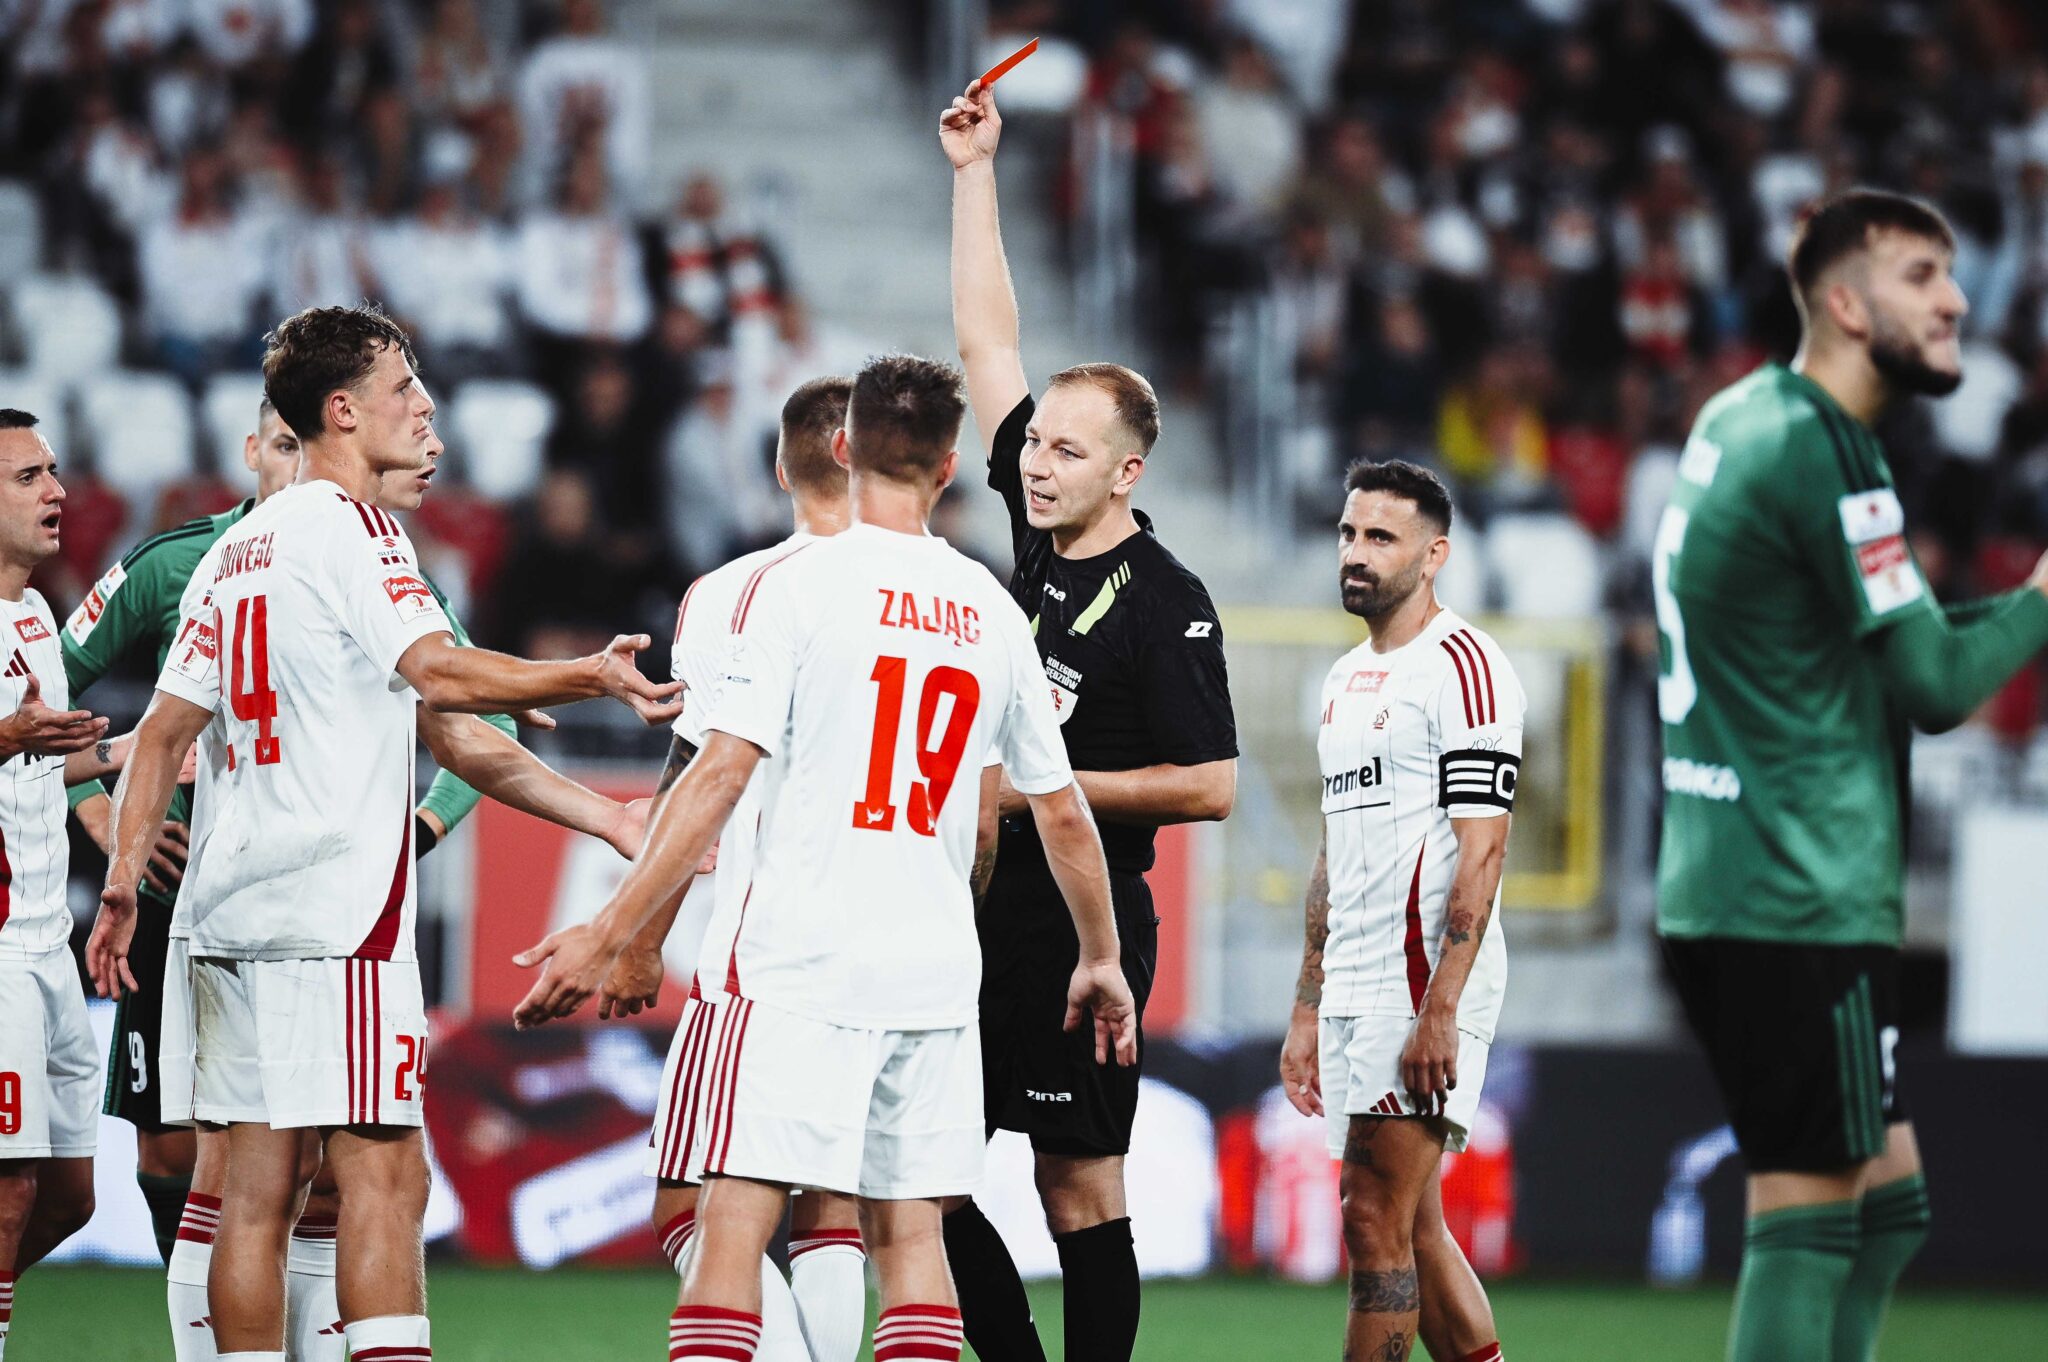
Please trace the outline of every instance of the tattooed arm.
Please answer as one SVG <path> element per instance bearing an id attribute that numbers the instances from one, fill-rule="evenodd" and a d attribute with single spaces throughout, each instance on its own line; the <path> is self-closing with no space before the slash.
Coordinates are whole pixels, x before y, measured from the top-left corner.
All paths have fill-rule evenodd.
<path id="1" fill-rule="evenodd" d="M 1501 880 L 1511 814 L 1495 816 L 1451 819 L 1459 854 L 1449 894 L 1445 931 L 1414 1030 L 1402 1057 L 1402 1079 L 1410 1092 L 1424 1100 L 1426 1111 L 1441 1112 L 1449 1090 L 1456 1087 L 1457 1029 L 1458 1005 L 1491 919 Z"/>
<path id="2" fill-rule="evenodd" d="M 599 1019 L 631 1016 L 656 1004 L 664 975 L 662 948 L 690 886 L 687 881 L 663 903 L 614 964 L 600 992 L 598 1010 Z M 679 735 L 674 737 L 656 789 L 654 809 L 650 810 L 649 823 L 699 749 Z"/>
<path id="3" fill-rule="evenodd" d="M 1305 947 L 1292 1014 L 1280 1061 L 1283 1090 L 1291 1104 L 1305 1115 L 1323 1115 L 1317 1050 L 1320 1006 L 1324 978 L 1323 959 L 1328 936 L 1330 903 L 1327 864 L 1327 825 L 1310 876 L 1305 901 Z"/>

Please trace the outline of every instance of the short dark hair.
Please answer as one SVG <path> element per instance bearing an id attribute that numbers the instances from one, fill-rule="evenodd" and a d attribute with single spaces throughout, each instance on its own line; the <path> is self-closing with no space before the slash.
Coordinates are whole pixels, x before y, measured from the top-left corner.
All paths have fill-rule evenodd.
<path id="1" fill-rule="evenodd" d="M 844 490 L 845 474 L 832 455 L 833 432 L 845 425 L 854 380 L 841 376 L 828 376 L 813 379 L 799 386 L 784 403 L 780 419 L 778 458 L 792 487 L 818 491 Z"/>
<path id="2" fill-rule="evenodd" d="M 1048 380 L 1048 388 L 1066 385 L 1091 385 L 1106 393 L 1112 400 L 1119 420 L 1131 436 L 1141 457 L 1148 455 L 1159 437 L 1161 422 L 1160 406 L 1155 392 L 1148 380 L 1134 370 L 1119 364 L 1098 362 L 1071 366 L 1052 375 Z"/>
<path id="3" fill-rule="evenodd" d="M 1957 244 L 1952 230 L 1939 210 L 1921 199 L 1881 190 L 1854 188 L 1829 196 L 1811 208 L 1795 230 L 1786 266 L 1796 295 L 1802 300 L 1809 297 L 1823 275 L 1838 262 L 1867 248 L 1876 232 L 1897 231 L 1936 242 L 1953 255 Z"/>
<path id="4" fill-rule="evenodd" d="M 39 424 L 39 418 L 33 414 L 21 409 L 7 408 L 0 408 L 0 430 L 33 429 Z"/>
<path id="5" fill-rule="evenodd" d="M 966 407 L 962 376 L 956 368 L 941 362 L 908 355 L 891 355 L 871 359 L 853 379 L 846 416 L 851 464 L 857 469 L 908 483 L 936 473 L 948 453 L 955 448 Z"/>
<path id="6" fill-rule="evenodd" d="M 1453 521 L 1453 510 L 1448 488 L 1436 473 L 1419 465 L 1399 459 L 1376 462 L 1361 458 L 1348 467 L 1345 482 L 1347 495 L 1353 492 L 1383 492 L 1412 501 L 1423 516 L 1434 524 L 1440 533 L 1448 533 Z"/>
<path id="7" fill-rule="evenodd" d="M 371 371 L 381 350 L 397 348 L 409 364 L 417 364 L 408 335 L 374 303 L 357 306 L 308 308 L 287 318 L 265 337 L 265 396 L 288 426 L 303 439 L 315 438 L 324 430 L 324 399 L 336 390 L 354 388 Z"/>

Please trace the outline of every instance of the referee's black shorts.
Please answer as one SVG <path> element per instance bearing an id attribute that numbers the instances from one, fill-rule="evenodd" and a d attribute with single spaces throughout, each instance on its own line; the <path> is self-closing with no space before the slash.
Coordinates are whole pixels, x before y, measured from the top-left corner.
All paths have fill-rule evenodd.
<path id="1" fill-rule="evenodd" d="M 1071 1033 L 1062 1030 L 1068 985 L 1078 960 L 1079 943 L 1065 902 L 1049 872 L 1040 866 L 1013 867 L 1007 876 L 1000 861 L 977 922 L 984 955 L 980 1015 L 986 1121 L 990 1133 L 1003 1128 L 1027 1134 L 1037 1152 L 1074 1157 L 1121 1155 L 1129 1150 L 1144 1050 L 1142 1019 L 1156 967 L 1158 919 L 1143 875 L 1112 872 L 1109 877 L 1125 976 L 1133 992 L 1140 1019 L 1138 1064 L 1126 1068 L 1094 1061 L 1092 1025 L 1087 1021 Z"/>
<path id="2" fill-rule="evenodd" d="M 127 963 L 137 986 L 118 1002 L 111 1035 L 102 1108 L 104 1114 L 125 1120 L 144 1133 L 158 1133 L 177 1128 L 162 1123 L 160 1112 L 160 1052 L 164 978 L 169 945 L 172 907 L 148 895 L 139 895 L 135 929 Z"/>
<path id="3" fill-rule="evenodd" d="M 1664 952 L 1686 1015 L 1704 1050 L 1750 1172 L 1836 1172 L 1851 1168 L 1884 1152 L 1887 1126 L 1907 1120 L 1895 1070 L 1900 960 L 1898 949 L 1879 946 L 1834 946 L 1719 938 L 1664 938 Z"/>

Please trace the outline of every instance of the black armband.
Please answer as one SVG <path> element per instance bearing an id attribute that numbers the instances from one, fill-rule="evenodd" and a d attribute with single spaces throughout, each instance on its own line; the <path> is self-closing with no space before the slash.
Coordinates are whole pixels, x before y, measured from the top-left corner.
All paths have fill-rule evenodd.
<path id="1" fill-rule="evenodd" d="M 1518 780 L 1520 757 L 1509 753 L 1479 749 L 1445 751 L 1440 758 L 1440 791 L 1438 807 L 1448 809 L 1454 806 L 1484 805 L 1511 811 Z"/>

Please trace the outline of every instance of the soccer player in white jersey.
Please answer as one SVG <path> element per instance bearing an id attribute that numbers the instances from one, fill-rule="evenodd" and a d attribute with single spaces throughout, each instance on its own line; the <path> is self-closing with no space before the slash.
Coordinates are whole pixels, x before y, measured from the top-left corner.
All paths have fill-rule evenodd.
<path id="1" fill-rule="evenodd" d="M 761 819 L 751 885 L 736 936 L 702 972 L 725 981 L 696 1162 L 706 1173 L 696 1249 L 671 1326 L 671 1362 L 749 1362 L 760 1338 L 759 1260 L 794 1186 L 859 1194 L 865 1241 L 879 1276 L 882 1310 L 874 1341 L 877 1362 L 959 1357 L 959 1314 L 941 1243 L 940 1198 L 970 1191 L 980 1179 L 983 1145 L 976 1005 L 980 966 L 969 879 L 978 823 L 977 778 L 992 747 L 1031 807 L 1082 944 L 1068 994 L 1068 1025 L 1092 1011 L 1098 1062 L 1136 1062 L 1135 1006 L 1121 971 L 1101 842 L 1069 767 L 1026 620 L 998 581 L 925 529 L 933 502 L 954 475 L 964 402 L 958 372 L 931 361 L 893 356 L 870 362 L 857 377 L 834 456 L 849 467 L 854 526 L 837 537 L 802 547 L 755 576 L 735 606 L 732 646 L 705 719 L 706 744 L 657 816 L 636 866 L 594 922 L 557 932 L 518 959 L 548 967 L 515 1015 L 526 1026 L 570 1013 L 599 986 L 614 958 L 704 853 L 759 768 Z"/>
<path id="2" fill-rule="evenodd" d="M 738 558 L 692 583 L 679 608 L 670 675 L 683 684 L 682 704 L 657 797 L 670 789 L 705 742 L 704 718 L 730 645 L 734 614 L 749 584 L 786 556 L 848 527 L 847 473 L 832 457 L 833 438 L 844 423 L 852 380 L 825 376 L 799 386 L 782 408 L 775 464 L 778 484 L 790 495 L 796 528 L 785 541 Z M 865 1333 L 865 1260 L 853 1198 L 817 1190 L 792 1201 L 788 1283 L 770 1260 L 763 1258 L 761 1362 L 853 1362 Z M 708 1061 L 726 978 L 695 974 L 666 1061 L 646 1171 L 658 1179 L 652 1219 L 664 1251 L 682 1276 L 691 1255 L 699 1188 L 689 1166 L 702 1111 L 700 1079 Z M 684 948 L 691 959 L 708 949 L 723 968 L 723 950 L 738 926 L 752 872 L 762 778 L 758 771 L 728 822 L 714 853 L 710 920 Z M 655 1002 L 663 979 L 662 955 L 690 886 L 678 886 L 613 967 L 599 998 L 599 1016 L 632 1015 Z"/>
<path id="3" fill-rule="evenodd" d="M 1419 1327 L 1431 1356 L 1451 1362 L 1500 1362 L 1500 1346 L 1484 1290 L 1443 1223 L 1439 1184 L 1441 1154 L 1463 1150 L 1476 1111 L 1505 984 L 1507 952 L 1495 915 L 1521 752 L 1525 699 L 1507 659 L 1492 639 L 1437 602 L 1432 584 L 1450 554 L 1451 503 L 1437 476 L 1410 463 L 1354 464 L 1338 529 L 1343 608 L 1368 622 L 1370 638 L 1337 661 L 1323 686 L 1318 743 L 1324 832 L 1307 895 L 1307 939 L 1295 1006 L 1280 1061 L 1285 1095 L 1303 1114 L 1327 1115 L 1330 1154 L 1341 1157 L 1342 1221 L 1351 1270 L 1345 1357 L 1408 1359 Z"/>
<path id="4" fill-rule="evenodd" d="M 68 856 L 66 787 L 114 772 L 131 739 L 107 739 L 107 720 L 71 709 L 56 622 L 41 594 L 27 585 L 31 572 L 58 551 L 64 491 L 56 476 L 56 460 L 32 413 L 0 408 L 0 660 L 0 707 L 13 711 L 0 721 L 0 1357 L 4 1357 L 17 1276 L 82 1227 L 91 1216 L 101 1064 L 68 946 L 72 922 L 66 899 Z"/>
<path id="5" fill-rule="evenodd" d="M 114 802 L 114 852 L 87 962 L 102 990 L 131 986 L 125 955 L 141 868 L 176 775 L 176 752 L 206 731 L 205 841 L 196 838 L 184 889 L 197 1037 L 193 1116 L 228 1126 L 228 1170 L 208 1289 L 214 1332 L 221 1356 L 282 1362 L 286 1241 L 301 1189 L 301 1128 L 318 1128 L 341 1195 L 336 1289 L 350 1353 L 366 1362 L 424 1362 L 430 1355 L 420 1237 L 428 1181 L 420 1131 L 426 1024 L 414 942 L 413 773 L 418 699 L 439 712 L 501 712 L 611 694 L 653 722 L 673 719 L 675 685 L 648 683 L 631 662 L 645 636 L 623 638 L 592 658 L 542 664 L 456 644 L 396 519 L 372 504 L 385 472 L 421 468 L 435 443 L 432 402 L 414 374 L 407 336 L 373 308 L 319 308 L 288 317 L 267 340 L 265 392 L 305 449 L 299 480 L 245 517 L 209 550 L 186 593 L 180 637 L 168 658 Z"/>

